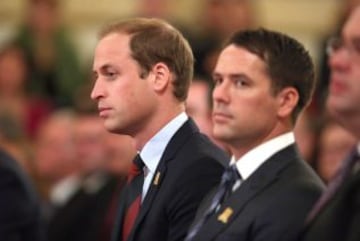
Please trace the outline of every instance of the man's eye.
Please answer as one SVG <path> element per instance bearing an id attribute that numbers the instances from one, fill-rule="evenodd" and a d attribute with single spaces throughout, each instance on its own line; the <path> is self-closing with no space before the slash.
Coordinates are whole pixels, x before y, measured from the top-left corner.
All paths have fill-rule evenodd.
<path id="1" fill-rule="evenodd" d="M 234 82 L 235 86 L 238 87 L 243 87 L 249 84 L 247 82 L 244 78 L 237 78 L 239 79 L 235 79 Z"/>
<path id="2" fill-rule="evenodd" d="M 112 78 L 112 79 L 116 77 L 116 73 L 114 72 L 108 72 L 105 74 L 108 78 Z"/>

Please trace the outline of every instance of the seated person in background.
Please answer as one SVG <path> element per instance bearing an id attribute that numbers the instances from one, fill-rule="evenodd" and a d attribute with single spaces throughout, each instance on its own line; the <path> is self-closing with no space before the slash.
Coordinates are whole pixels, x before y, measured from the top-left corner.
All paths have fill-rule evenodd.
<path id="1" fill-rule="evenodd" d="M 340 169 L 341 162 L 347 155 L 350 151 L 352 147 L 356 144 L 356 138 L 347 130 L 337 123 L 331 120 L 326 122 L 321 130 L 318 142 L 318 146 L 317 155 L 315 166 L 316 170 L 322 179 L 327 183 L 333 178 L 335 173 Z"/>
<path id="2" fill-rule="evenodd" d="M 27 66 L 29 70 L 29 78 L 26 84 L 27 90 L 29 93 L 37 95 L 47 99 L 55 108 L 73 105 L 73 92 L 83 83 L 83 75 L 78 58 L 77 53 L 62 21 L 62 17 L 60 11 L 63 1 L 55 0 L 26 0 L 26 6 L 24 20 L 17 33 L 13 41 L 19 45 L 25 54 Z"/>
<path id="3" fill-rule="evenodd" d="M 27 138 L 33 138 L 41 122 L 50 114 L 53 106 L 45 99 L 33 93 L 29 93 L 26 88 L 26 86 L 29 81 L 29 66 L 27 66 L 24 53 L 20 47 L 14 44 L 10 44 L 2 47 L 0 51 L 0 111 L 3 113 L 7 113 L 13 117 L 17 123 L 19 123 L 21 130 L 23 130 Z"/>
<path id="4" fill-rule="evenodd" d="M 4 151 L 0 145 L 0 191 L 1 195 L 0 202 L 0 237 L 1 241 L 13 241 L 17 240 L 26 241 L 41 241 L 45 240 L 44 231 L 45 233 L 45 227 L 41 217 L 39 200 L 30 180 L 17 161 Z"/>
<path id="5" fill-rule="evenodd" d="M 326 101 L 327 109 L 331 117 L 353 135 L 356 139 L 357 144 L 352 147 L 346 158 L 342 160 L 341 168 L 329 183 L 328 187 L 309 214 L 307 220 L 301 240 L 306 241 L 322 240 L 341 241 L 351 241 L 360 240 L 359 221 L 360 223 L 360 131 L 360 50 L 359 46 L 360 36 L 360 6 L 358 5 L 351 13 L 342 28 L 340 35 L 334 38 L 329 42 L 327 47 L 329 56 L 330 77 L 329 94 Z"/>
<path id="6" fill-rule="evenodd" d="M 195 122 L 199 127 L 200 131 L 206 135 L 216 144 L 223 149 L 227 151 L 225 145 L 218 140 L 214 138 L 212 131 L 213 126 L 211 113 L 212 111 L 212 106 L 211 93 L 212 89 L 208 80 L 201 77 L 197 77 L 193 79 L 190 85 L 188 96 L 186 100 L 186 111 L 189 116 L 193 118 Z"/>

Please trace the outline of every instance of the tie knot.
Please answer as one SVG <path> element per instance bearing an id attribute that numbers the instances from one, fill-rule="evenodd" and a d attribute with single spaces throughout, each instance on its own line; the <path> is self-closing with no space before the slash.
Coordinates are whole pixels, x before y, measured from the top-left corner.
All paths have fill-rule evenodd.
<path id="1" fill-rule="evenodd" d="M 141 157 L 138 153 L 137 155 L 133 161 L 129 172 L 128 182 L 129 182 L 135 177 L 139 175 L 143 172 L 143 168 L 145 165 L 141 158 Z"/>
<path id="2" fill-rule="evenodd" d="M 229 185 L 231 185 L 235 183 L 238 179 L 241 179 L 240 175 L 235 165 L 230 165 L 230 166 L 226 168 L 222 176 L 222 183 Z"/>
<path id="3" fill-rule="evenodd" d="M 137 154 L 133 162 L 133 163 L 136 167 L 137 169 L 142 170 L 145 165 L 140 155 L 141 154 Z"/>

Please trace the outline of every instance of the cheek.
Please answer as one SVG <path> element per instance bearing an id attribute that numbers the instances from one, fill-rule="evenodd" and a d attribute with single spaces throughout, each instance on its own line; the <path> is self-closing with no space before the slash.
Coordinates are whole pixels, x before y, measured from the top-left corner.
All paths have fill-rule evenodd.
<path id="1" fill-rule="evenodd" d="M 349 73 L 353 75 L 354 82 L 358 82 L 356 83 L 360 84 L 360 67 L 359 69 L 357 64 L 354 66 L 352 66 L 352 74 L 351 72 Z"/>
<path id="2" fill-rule="evenodd" d="M 273 98 L 270 97 L 264 94 L 262 94 L 255 98 L 250 99 L 246 102 L 244 102 L 243 107 L 245 111 L 243 112 L 248 113 L 248 118 L 252 119 L 257 122 L 262 122 L 270 124 L 275 118 L 276 120 L 276 106 Z"/>
<path id="3" fill-rule="evenodd" d="M 352 86 L 352 90 L 354 94 L 356 97 L 356 99 L 360 101 L 360 74 L 359 77 L 356 81 L 355 80 Z"/>
<path id="4" fill-rule="evenodd" d="M 234 104 L 234 108 L 238 109 L 239 112 L 244 111 L 247 113 L 254 113 L 254 114 L 258 113 L 267 112 L 271 109 L 272 111 L 273 107 L 273 99 L 264 93 L 265 94 L 260 94 L 249 96 L 242 97 L 238 97 L 235 103 Z"/>
<path id="5" fill-rule="evenodd" d="M 360 72 L 358 76 L 358 78 L 354 76 L 352 79 L 348 79 L 346 93 L 344 91 L 343 97 L 344 101 L 346 99 L 354 103 L 359 103 L 360 101 Z M 328 102 L 330 102 L 329 100 Z M 330 96 L 331 98 L 331 95 Z M 330 98 L 329 99 L 330 101 Z"/>
<path id="6" fill-rule="evenodd" d="M 154 103 L 154 98 L 151 92 L 145 86 L 140 85 L 136 86 L 132 86 L 129 88 L 122 88 L 118 93 L 117 101 L 116 105 L 120 107 L 125 113 L 123 113 L 131 119 L 143 119 L 148 113 L 152 111 Z"/>
<path id="7" fill-rule="evenodd" d="M 116 106 L 124 106 L 132 104 L 135 100 L 136 102 L 136 91 L 137 91 L 133 86 L 124 84 L 122 85 L 117 85 L 113 87 L 112 91 L 113 91 L 112 95 Z"/>

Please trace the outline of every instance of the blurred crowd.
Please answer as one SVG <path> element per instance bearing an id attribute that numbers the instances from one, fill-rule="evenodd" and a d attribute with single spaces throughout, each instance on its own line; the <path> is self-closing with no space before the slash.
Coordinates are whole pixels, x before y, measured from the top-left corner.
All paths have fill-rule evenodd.
<path id="1" fill-rule="evenodd" d="M 26 13 L 24 19 L 15 36 L 0 47 L 0 147 L 12 155 L 32 178 L 42 201 L 43 215 L 47 222 L 50 240 L 108 240 L 109 230 L 114 222 L 111 211 L 116 200 L 118 191 L 125 182 L 125 177 L 136 151 L 131 138 L 107 133 L 97 113 L 97 108 L 90 98 L 90 90 L 92 86 L 91 70 L 79 63 L 79 57 L 65 26 L 61 23 L 60 1 L 52 0 L 28 0 Z M 211 92 L 212 88 L 211 73 L 222 43 L 234 30 L 257 27 L 256 17 L 251 0 L 208 0 L 204 12 L 204 25 L 196 33 L 184 26 L 177 25 L 174 19 L 173 24 L 183 31 L 192 46 L 196 61 L 194 78 L 187 101 L 187 111 L 199 126 L 202 132 L 208 135 L 213 141 L 226 150 L 226 146 L 212 137 L 211 106 Z M 349 149 L 356 143 L 356 139 L 328 117 L 323 105 L 327 90 L 328 78 L 327 60 L 325 48 L 318 51 L 324 56 L 318 66 L 324 66 L 318 74 L 318 83 L 313 102 L 302 115 L 296 127 L 296 136 L 302 155 L 326 182 L 331 178 Z M 143 0 L 138 11 L 138 15 L 160 17 L 173 21 L 167 12 L 166 1 L 151 1 Z M 339 18 L 339 24 L 330 35 L 336 34 L 348 12 L 357 3 L 350 1 L 344 1 L 344 12 Z M 83 219 L 81 227 L 73 225 Z"/>

